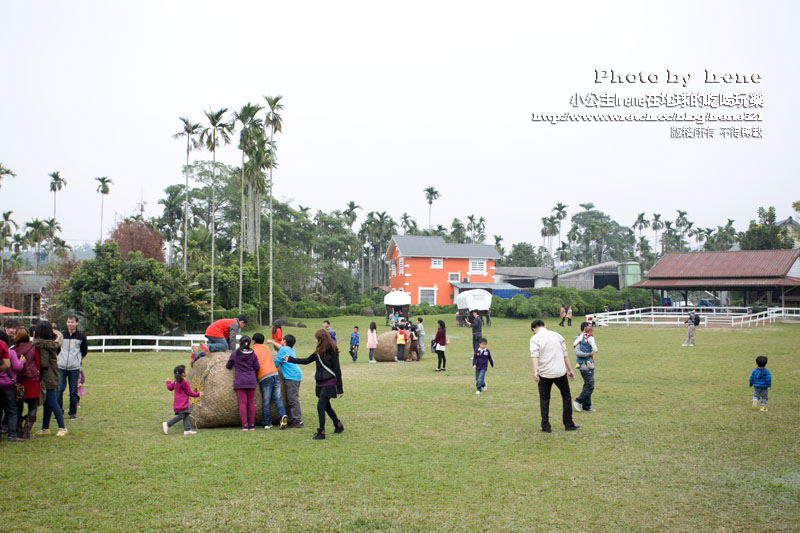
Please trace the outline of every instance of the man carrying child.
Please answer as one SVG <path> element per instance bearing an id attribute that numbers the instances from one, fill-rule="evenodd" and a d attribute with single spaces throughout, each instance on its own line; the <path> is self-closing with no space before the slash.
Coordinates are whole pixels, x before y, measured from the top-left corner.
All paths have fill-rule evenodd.
<path id="1" fill-rule="evenodd" d="M 583 388 L 580 394 L 573 403 L 575 410 L 593 412 L 591 397 L 594 389 L 594 356 L 598 350 L 593 335 L 593 327 L 586 322 L 581 323 L 581 333 L 574 339 L 573 346 L 576 357 L 577 364 L 584 382 Z"/>

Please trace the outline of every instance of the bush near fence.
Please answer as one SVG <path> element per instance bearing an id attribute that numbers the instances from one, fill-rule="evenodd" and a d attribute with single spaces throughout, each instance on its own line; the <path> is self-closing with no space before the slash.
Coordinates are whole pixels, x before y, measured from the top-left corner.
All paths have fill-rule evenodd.
<path id="1" fill-rule="evenodd" d="M 574 318 L 582 315 L 603 312 L 606 303 L 612 311 L 624 309 L 625 302 L 629 300 L 633 308 L 650 306 L 650 294 L 647 290 L 626 288 L 621 290 L 609 286 L 602 289 L 595 289 L 580 291 L 574 288 L 560 287 L 552 287 L 536 289 L 528 289 L 529 299 L 522 295 L 516 295 L 510 300 L 492 297 L 491 315 L 497 317 L 526 318 L 547 318 L 560 316 L 560 305 L 572 306 Z"/>

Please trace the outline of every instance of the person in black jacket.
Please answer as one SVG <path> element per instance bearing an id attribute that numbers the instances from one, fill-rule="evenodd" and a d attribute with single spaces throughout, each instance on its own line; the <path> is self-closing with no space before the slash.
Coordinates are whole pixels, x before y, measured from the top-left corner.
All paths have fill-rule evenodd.
<path id="1" fill-rule="evenodd" d="M 326 413 L 329 415 L 335 427 L 334 433 L 340 433 L 344 431 L 344 426 L 333 409 L 330 400 L 343 395 L 342 376 L 339 361 L 339 350 L 337 346 L 332 340 L 330 335 L 326 330 L 322 329 L 315 332 L 317 344 L 315 352 L 306 358 L 285 357 L 283 361 L 299 364 L 308 364 L 316 361 L 316 370 L 315 374 L 318 417 L 319 417 L 319 427 L 313 440 L 325 440 L 325 429 Z"/>

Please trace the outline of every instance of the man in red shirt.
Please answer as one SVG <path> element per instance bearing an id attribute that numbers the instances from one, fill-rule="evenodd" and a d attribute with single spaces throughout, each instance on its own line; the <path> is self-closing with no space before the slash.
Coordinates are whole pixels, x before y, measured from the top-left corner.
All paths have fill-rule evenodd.
<path id="1" fill-rule="evenodd" d="M 216 321 L 209 326 L 205 332 L 208 343 L 200 345 L 201 350 L 207 353 L 211 353 L 228 350 L 234 350 L 236 347 L 236 339 L 237 335 L 243 328 L 247 321 L 246 315 L 240 315 L 234 319 L 221 319 Z"/>

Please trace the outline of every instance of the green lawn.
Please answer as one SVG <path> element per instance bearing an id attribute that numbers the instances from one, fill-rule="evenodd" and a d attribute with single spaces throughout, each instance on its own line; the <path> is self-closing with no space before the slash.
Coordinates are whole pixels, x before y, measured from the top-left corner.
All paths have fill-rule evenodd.
<path id="1" fill-rule="evenodd" d="M 682 348 L 684 329 L 612 326 L 598 330 L 596 413 L 575 413 L 580 431 L 565 433 L 560 424 L 560 401 L 551 402 L 552 435 L 539 433 L 538 399 L 528 352 L 529 327 L 526 321 L 497 319 L 485 332 L 497 366 L 487 374 L 488 394 L 475 396 L 468 330 L 451 327 L 447 374 L 434 372 L 436 357 L 428 353 L 421 362 L 368 364 L 365 347 L 355 365 L 342 353 L 345 396 L 333 403 L 347 430 L 320 443 L 310 440 L 317 426 L 312 367 L 305 367 L 301 396 L 306 429 L 244 433 L 236 429 L 200 430 L 196 436 L 183 437 L 177 426 L 165 437 L 159 424 L 171 416 L 171 396 L 163 386 L 173 367 L 188 360 L 184 353 L 91 353 L 85 362 L 87 397 L 66 438 L 44 437 L 19 445 L 2 444 L 2 530 L 252 530 L 259 526 L 281 531 L 684 530 L 798 530 L 800 523 L 800 457 L 798 403 L 800 399 L 800 324 L 747 329 L 698 330 L 696 348 Z M 747 379 L 759 354 L 768 355 L 773 381 L 768 413 L 752 412 Z M 353 324 L 361 326 L 364 341 L 369 318 L 338 317 L 331 320 L 344 347 Z M 298 337 L 298 354 L 311 353 L 313 329 L 285 329 Z M 429 337 L 435 330 L 435 317 L 425 317 Z M 550 324 L 570 339 L 577 331 Z M 580 391 L 580 376 L 572 384 L 573 396 Z M 314 327 L 322 320 L 305 320 Z"/>

